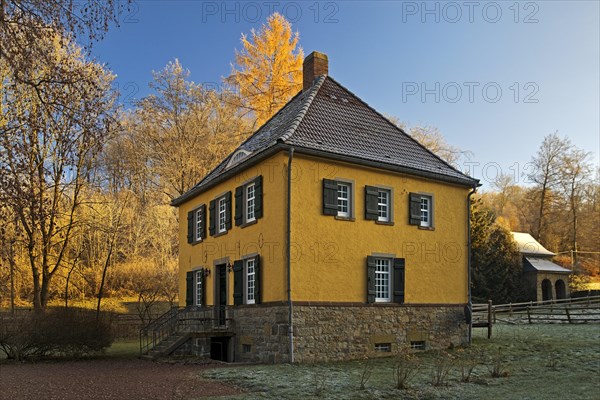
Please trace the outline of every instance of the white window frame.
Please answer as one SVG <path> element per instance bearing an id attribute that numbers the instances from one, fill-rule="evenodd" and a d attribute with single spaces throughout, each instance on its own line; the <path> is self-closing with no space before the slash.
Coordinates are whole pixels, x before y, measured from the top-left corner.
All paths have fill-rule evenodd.
<path id="1" fill-rule="evenodd" d="M 375 290 L 376 288 L 375 302 L 392 302 L 392 271 L 393 259 L 379 257 L 375 259 L 376 264 L 375 271 Z M 381 290 L 380 288 L 384 285 L 380 284 L 382 279 L 387 279 L 387 297 L 381 296 Z M 384 267 L 384 264 L 387 264 L 387 271 L 380 271 L 380 267 Z"/>
<path id="2" fill-rule="evenodd" d="M 420 226 L 429 228 L 433 226 L 433 197 L 429 195 L 421 195 L 421 219 Z"/>
<path id="3" fill-rule="evenodd" d="M 194 237 L 196 242 L 202 241 L 204 239 L 201 235 L 201 230 L 200 228 L 202 227 L 203 219 L 202 207 L 199 208 L 194 211 L 194 230 L 195 228 Z"/>
<path id="4" fill-rule="evenodd" d="M 253 181 L 244 187 L 244 218 L 246 223 L 255 221 L 256 219 L 255 213 L 256 197 L 256 186 Z M 252 193 L 252 197 L 250 197 L 250 193 Z M 252 192 L 249 190 L 252 189 Z"/>
<path id="5" fill-rule="evenodd" d="M 256 262 L 255 258 L 249 258 L 244 261 L 244 272 L 245 280 L 244 278 L 245 292 L 245 304 L 256 304 L 255 288 L 256 286 Z M 252 286 L 249 284 L 252 283 Z M 252 269 L 251 271 L 250 266 Z"/>
<path id="6" fill-rule="evenodd" d="M 337 216 L 344 218 L 350 218 L 352 214 L 352 184 L 349 182 L 337 181 L 337 201 L 338 209 Z M 340 196 L 341 187 L 345 187 L 347 190 L 345 198 Z M 346 211 L 341 211 L 342 204 L 340 204 L 340 200 L 341 201 L 346 203 Z"/>
<path id="7" fill-rule="evenodd" d="M 391 190 L 387 189 L 379 188 L 378 191 L 378 222 L 391 222 L 391 199 L 392 195 Z M 382 203 L 380 197 L 383 192 L 386 196 L 386 203 Z M 386 209 L 385 216 L 381 216 L 381 209 L 383 205 Z"/>
<path id="8" fill-rule="evenodd" d="M 204 290 L 203 283 L 203 270 L 196 270 L 194 275 L 195 279 L 195 288 L 194 295 L 195 299 L 194 304 L 197 306 L 202 306 L 202 299 L 200 295 L 199 290 L 203 291 Z"/>
<path id="9" fill-rule="evenodd" d="M 222 233 L 227 231 L 226 219 L 227 209 L 227 202 L 225 197 L 222 197 L 218 199 L 217 204 L 217 216 L 218 214 L 217 223 L 218 233 Z"/>

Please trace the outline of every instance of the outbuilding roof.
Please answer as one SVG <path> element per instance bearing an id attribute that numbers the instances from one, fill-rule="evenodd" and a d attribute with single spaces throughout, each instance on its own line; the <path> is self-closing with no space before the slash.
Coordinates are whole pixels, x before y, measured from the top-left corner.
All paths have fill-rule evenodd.
<path id="1" fill-rule="evenodd" d="M 568 274 L 572 273 L 572 271 L 550 261 L 548 259 L 535 257 L 525 257 L 524 267 L 524 271 L 527 272 L 533 271 L 538 272 L 563 273 Z"/>
<path id="2" fill-rule="evenodd" d="M 555 253 L 551 252 L 545 248 L 535 239 L 528 233 L 516 232 L 511 232 L 513 238 L 517 245 L 519 252 L 525 255 L 529 255 L 547 257 L 551 257 L 555 255 Z"/>
<path id="3" fill-rule="evenodd" d="M 243 169 L 280 150 L 292 147 L 297 152 L 377 167 L 448 182 L 468 187 L 478 186 L 479 181 L 461 172 L 431 152 L 363 101 L 330 77 L 324 75 L 317 78 L 309 89 L 300 92 L 214 169 L 192 189 L 173 201 L 172 205 L 179 205 Z M 230 159 L 242 149 L 247 154 L 238 163 L 229 163 Z"/>

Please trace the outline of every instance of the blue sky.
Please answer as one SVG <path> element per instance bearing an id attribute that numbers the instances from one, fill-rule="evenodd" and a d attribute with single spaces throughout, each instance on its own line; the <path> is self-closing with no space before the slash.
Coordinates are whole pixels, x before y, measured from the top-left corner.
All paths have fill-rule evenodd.
<path id="1" fill-rule="evenodd" d="M 191 79 L 198 83 L 219 84 L 221 77 L 229 74 L 235 48 L 240 49 L 240 35 L 261 26 L 273 9 L 285 15 L 300 34 L 300 43 L 306 55 L 315 49 L 328 54 L 330 75 L 379 111 L 396 116 L 410 125 L 425 124 L 438 127 L 450 143 L 474 153 L 470 164 L 461 166 L 487 185 L 500 171 L 515 175 L 520 183 L 527 183 L 520 174 L 530 170 L 527 164 L 538 148 L 544 136 L 555 131 L 570 138 L 575 145 L 593 153 L 593 160 L 598 165 L 600 142 L 600 1 L 471 1 L 446 2 L 442 1 L 291 1 L 167 1 L 135 0 L 131 12 L 121 15 L 121 27 L 111 29 L 104 40 L 94 45 L 92 53 L 97 60 L 106 64 L 116 73 L 124 104 L 147 95 L 152 71 L 161 69 L 176 57 L 191 73 Z"/>

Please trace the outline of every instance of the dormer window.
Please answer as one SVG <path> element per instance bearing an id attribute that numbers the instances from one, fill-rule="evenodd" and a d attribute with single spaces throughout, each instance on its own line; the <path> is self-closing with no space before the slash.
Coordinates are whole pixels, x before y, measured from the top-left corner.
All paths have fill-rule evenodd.
<path id="1" fill-rule="evenodd" d="M 230 168 L 235 165 L 239 163 L 244 159 L 250 155 L 252 153 L 249 151 L 240 149 L 233 154 L 226 167 L 226 169 Z"/>

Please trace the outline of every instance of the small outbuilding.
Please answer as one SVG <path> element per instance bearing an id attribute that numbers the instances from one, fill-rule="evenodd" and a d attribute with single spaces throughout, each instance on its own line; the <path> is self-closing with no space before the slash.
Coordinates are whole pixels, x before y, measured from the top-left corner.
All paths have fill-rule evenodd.
<path id="1" fill-rule="evenodd" d="M 550 261 L 556 254 L 546 249 L 528 233 L 515 232 L 511 232 L 514 239 L 522 256 L 522 262 L 524 274 L 530 288 L 529 300 L 534 301 L 544 301 L 556 299 L 564 299 L 570 297 L 568 285 L 568 279 L 572 271 Z"/>

